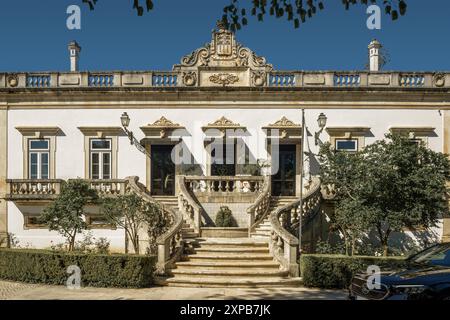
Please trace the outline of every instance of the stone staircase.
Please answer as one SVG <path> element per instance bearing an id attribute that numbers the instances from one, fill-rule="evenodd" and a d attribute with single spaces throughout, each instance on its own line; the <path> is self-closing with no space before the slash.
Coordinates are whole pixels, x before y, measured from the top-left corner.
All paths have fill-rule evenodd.
<path id="1" fill-rule="evenodd" d="M 159 196 L 153 195 L 152 198 L 158 202 L 166 206 L 168 206 L 175 211 L 179 211 L 178 200 L 177 196 Z M 190 223 L 185 220 L 184 219 L 184 224 L 182 230 L 182 235 L 183 239 L 192 239 L 196 238 L 200 235 L 199 234 L 195 232 L 194 228 L 190 225 Z"/>
<path id="2" fill-rule="evenodd" d="M 251 238 L 258 239 L 262 239 L 269 240 L 270 237 L 271 227 L 269 215 L 254 229 L 256 230 L 250 234 Z M 290 203 L 297 200 L 298 198 L 294 196 L 284 196 L 276 197 L 272 196 L 271 199 L 269 213 L 273 212 L 273 211 Z"/>
<path id="3" fill-rule="evenodd" d="M 269 253 L 268 241 L 262 239 L 240 238 L 209 238 L 188 240 L 182 261 L 176 262 L 175 267 L 169 271 L 170 278 L 159 279 L 158 283 L 164 285 L 186 287 L 242 287 L 246 288 L 263 287 L 278 287 L 301 286 L 301 278 L 289 278 L 287 271 L 280 270 L 280 266 Z"/>

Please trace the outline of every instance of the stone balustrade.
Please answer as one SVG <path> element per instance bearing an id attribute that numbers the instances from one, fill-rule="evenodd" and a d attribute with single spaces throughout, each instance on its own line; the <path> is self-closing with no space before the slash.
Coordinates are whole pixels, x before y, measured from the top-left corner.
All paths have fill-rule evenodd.
<path id="1" fill-rule="evenodd" d="M 271 201 L 271 176 L 264 176 L 264 184 L 261 192 L 258 196 L 254 203 L 246 210 L 249 216 L 249 235 L 254 231 L 255 227 L 259 225 L 266 217 L 269 214 Z"/>
<path id="2" fill-rule="evenodd" d="M 190 191 L 187 189 L 186 176 L 178 176 L 177 179 L 178 188 L 179 192 L 178 197 L 178 206 L 185 220 L 189 222 L 193 227 L 196 233 L 200 233 L 200 229 L 202 222 L 202 215 L 203 209 L 191 195 Z"/>
<path id="3" fill-rule="evenodd" d="M 264 177 L 260 176 L 186 176 L 185 179 L 187 187 L 195 193 L 205 193 L 228 194 L 232 193 L 241 194 L 257 194 L 262 188 L 264 181 Z"/>
<path id="4" fill-rule="evenodd" d="M 269 242 L 269 248 L 271 253 L 284 269 L 289 271 L 290 275 L 294 277 L 298 276 L 299 272 L 299 267 L 297 262 L 299 248 L 298 233 L 300 213 L 300 199 L 280 208 L 271 213 L 270 220 L 272 228 L 271 235 Z M 303 210 L 302 219 L 311 219 L 320 208 L 321 200 L 321 189 L 320 180 L 315 177 L 312 182 L 307 192 L 303 196 Z"/>
<path id="5" fill-rule="evenodd" d="M 158 256 L 157 269 L 157 274 L 165 274 L 173 265 L 177 261 L 181 258 L 184 246 L 183 238 L 182 237 L 183 217 L 181 213 L 161 204 L 153 199 L 146 191 L 145 187 L 142 184 L 138 183 L 139 177 L 128 177 L 128 187 L 127 192 L 133 192 L 142 198 L 144 201 L 155 204 L 161 209 L 169 224 L 168 230 L 156 239 L 156 243 L 158 247 L 157 258 Z"/>
<path id="6" fill-rule="evenodd" d="M 37 199 L 50 200 L 56 198 L 60 193 L 63 180 L 57 179 L 34 180 L 30 179 L 7 179 L 8 187 L 8 191 L 7 198 L 12 200 L 29 199 Z"/>
<path id="7" fill-rule="evenodd" d="M 202 83 L 198 81 L 187 81 L 181 71 L 152 71 L 138 72 L 112 71 L 110 72 L 34 72 L 0 73 L 0 88 L 6 88 L 10 89 L 19 88 L 46 89 L 53 88 L 92 87 L 104 89 L 122 87 L 202 87 Z M 403 72 L 335 71 L 272 71 L 265 74 L 266 80 L 257 84 L 248 84 L 248 86 L 283 87 L 315 87 L 356 88 L 361 87 L 384 88 L 450 88 L 450 73 L 420 72 Z M 200 79 L 200 74 L 195 77 Z M 204 72 L 199 69 L 199 73 Z"/>
<path id="8" fill-rule="evenodd" d="M 9 187 L 7 197 L 12 200 L 53 200 L 60 194 L 62 185 L 65 181 L 61 179 L 8 179 L 7 182 Z M 99 196 L 114 196 L 126 194 L 127 180 L 121 179 L 95 180 L 87 179 L 84 181 L 88 182 L 91 188 L 97 191 Z"/>
<path id="9" fill-rule="evenodd" d="M 100 179 L 98 180 L 85 180 L 90 184 L 90 188 L 96 190 L 99 196 L 111 196 L 124 195 L 126 192 L 127 180 L 123 179 L 112 179 L 104 180 Z"/>

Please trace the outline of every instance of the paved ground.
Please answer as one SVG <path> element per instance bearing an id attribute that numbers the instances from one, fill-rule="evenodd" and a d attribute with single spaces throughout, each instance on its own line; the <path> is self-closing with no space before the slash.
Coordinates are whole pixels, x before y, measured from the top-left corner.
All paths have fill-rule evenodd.
<path id="1" fill-rule="evenodd" d="M 166 287 L 157 287 L 141 289 L 130 289 L 96 288 L 88 287 L 77 290 L 70 290 L 63 286 L 55 286 L 28 284 L 4 281 L 0 281 L 0 300 L 113 300 L 199 300 L 214 299 L 219 300 L 224 299 L 228 300 L 237 299 L 304 299 L 316 300 L 318 299 L 337 300 L 346 299 L 346 292 L 341 290 L 326 290 L 303 288 L 276 288 L 256 289 L 214 288 L 188 288 Z"/>

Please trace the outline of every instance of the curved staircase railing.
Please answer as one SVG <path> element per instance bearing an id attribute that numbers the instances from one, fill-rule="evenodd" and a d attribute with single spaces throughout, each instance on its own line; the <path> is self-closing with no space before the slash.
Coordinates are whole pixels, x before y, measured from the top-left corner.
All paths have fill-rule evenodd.
<path id="1" fill-rule="evenodd" d="M 257 226 L 266 218 L 269 213 L 270 209 L 271 197 L 271 176 L 265 176 L 264 179 L 263 186 L 261 192 L 258 196 L 254 203 L 248 208 L 247 207 L 247 212 L 249 216 L 249 234 L 254 231 Z"/>
<path id="2" fill-rule="evenodd" d="M 284 269 L 289 271 L 290 276 L 294 277 L 298 277 L 299 273 L 299 267 L 297 261 L 299 241 L 297 237 L 292 234 L 298 227 L 299 223 L 300 203 L 299 199 L 273 211 L 270 216 L 270 221 L 272 228 L 269 243 L 269 247 L 270 251 L 277 261 L 281 264 Z M 315 215 L 320 208 L 321 200 L 321 186 L 319 178 L 314 177 L 308 191 L 303 196 L 303 218 L 307 219 Z"/>
<path id="3" fill-rule="evenodd" d="M 134 192 L 146 201 L 157 205 L 162 209 L 165 216 L 169 218 L 170 226 L 167 231 L 158 237 L 156 241 L 158 246 L 157 269 L 157 273 L 164 274 L 182 255 L 184 244 L 182 237 L 183 218 L 181 213 L 161 204 L 154 199 L 145 191 L 145 187 L 137 181 L 140 179 L 137 177 L 128 177 L 128 188 L 128 192 Z"/>
<path id="4" fill-rule="evenodd" d="M 189 191 L 186 186 L 187 181 L 186 180 L 186 176 L 178 176 L 177 179 L 179 193 L 178 198 L 178 202 L 179 208 L 183 217 L 189 222 L 190 222 L 194 229 L 196 233 L 200 233 L 201 222 L 202 216 L 202 208 L 194 199 Z"/>

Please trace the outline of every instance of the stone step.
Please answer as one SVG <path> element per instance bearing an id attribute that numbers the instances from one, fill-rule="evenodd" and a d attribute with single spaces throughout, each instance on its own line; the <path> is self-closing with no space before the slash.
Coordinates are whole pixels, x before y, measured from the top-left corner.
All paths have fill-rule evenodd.
<path id="1" fill-rule="evenodd" d="M 191 238 L 196 238 L 200 235 L 198 233 L 194 232 L 184 232 L 184 230 L 182 230 L 182 237 L 184 238 L 193 239 Z"/>
<path id="2" fill-rule="evenodd" d="M 267 246 L 267 243 L 258 241 L 256 241 L 247 237 L 243 238 L 199 238 L 198 241 L 200 245 L 210 245 L 239 246 Z"/>
<path id="3" fill-rule="evenodd" d="M 291 278 L 269 277 L 245 277 L 233 279 L 229 277 L 208 277 L 210 278 L 203 277 L 181 276 L 177 276 L 172 278 L 168 278 L 163 280 L 158 280 L 158 284 L 162 284 L 170 286 L 189 287 L 233 287 L 248 288 L 271 287 L 298 287 L 302 285 L 302 281 L 301 278 Z"/>
<path id="4" fill-rule="evenodd" d="M 271 225 L 264 225 L 260 224 L 256 229 L 263 230 L 271 231 L 272 229 Z"/>
<path id="5" fill-rule="evenodd" d="M 212 252 L 212 253 L 203 252 L 201 253 L 191 254 L 184 257 L 190 261 L 202 261 L 221 260 L 225 260 L 234 261 L 238 262 L 244 260 L 249 261 L 258 260 L 273 261 L 273 257 L 268 254 L 250 253 L 243 255 L 237 252 L 226 253 L 222 252 L 220 253 L 216 253 Z"/>
<path id="6" fill-rule="evenodd" d="M 190 227 L 190 226 L 188 227 L 183 227 L 182 230 L 183 233 L 195 233 L 195 229 Z"/>
<path id="7" fill-rule="evenodd" d="M 193 277 L 201 276 L 203 278 L 214 276 L 227 277 L 287 277 L 289 272 L 285 271 L 261 268 L 243 269 L 233 269 L 229 268 L 223 269 L 203 269 L 181 268 L 171 269 L 171 273 L 176 276 L 181 275 L 189 275 Z"/>
<path id="8" fill-rule="evenodd" d="M 279 271 L 280 265 L 274 261 L 240 261 L 236 262 L 224 261 L 181 261 L 176 263 L 177 267 L 189 268 L 193 268 L 195 269 L 199 268 L 204 269 L 214 269 L 237 268 L 235 267 L 242 268 L 251 269 L 256 268 L 275 269 Z"/>
<path id="9" fill-rule="evenodd" d="M 202 246 L 200 247 L 195 249 L 196 252 L 223 252 L 228 253 L 232 252 L 233 253 L 244 252 L 265 253 L 269 253 L 269 249 L 266 245 L 266 247 L 230 247 Z"/>

